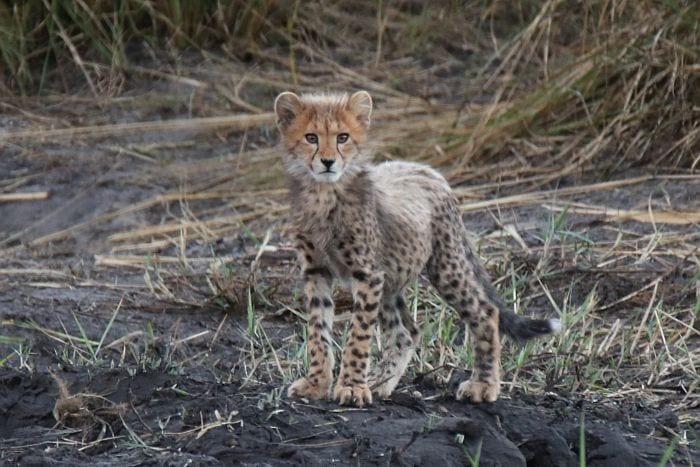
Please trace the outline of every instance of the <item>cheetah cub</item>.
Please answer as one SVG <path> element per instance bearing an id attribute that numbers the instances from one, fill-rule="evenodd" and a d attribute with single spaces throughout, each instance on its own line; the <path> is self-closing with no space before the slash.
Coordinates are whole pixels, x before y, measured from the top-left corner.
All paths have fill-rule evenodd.
<path id="1" fill-rule="evenodd" d="M 334 278 L 349 281 L 354 301 L 350 332 L 343 353 L 339 376 L 332 396 L 342 404 L 364 405 L 372 402 L 373 391 L 383 398 L 390 396 L 411 360 L 419 333 L 406 305 L 404 291 L 408 283 L 424 270 L 442 297 L 468 321 L 475 352 L 475 366 L 470 379 L 459 386 L 455 397 L 475 402 L 496 401 L 500 390 L 500 332 L 521 340 L 558 331 L 558 320 L 533 320 L 520 317 L 508 309 L 494 288 L 468 240 L 456 199 L 445 179 L 433 169 L 416 163 L 392 162 L 373 165 L 366 147 L 372 104 L 371 95 L 362 91 L 352 94 L 315 94 L 299 96 L 290 92 L 280 94 L 274 103 L 290 184 L 292 222 L 301 259 L 309 317 L 307 350 L 310 363 L 309 374 L 291 384 L 287 394 L 315 399 L 329 396 L 333 379 L 334 361 L 332 342 L 333 305 L 332 290 Z M 381 327 L 384 344 L 383 356 L 374 369 L 369 371 L 371 343 L 377 320 Z"/>

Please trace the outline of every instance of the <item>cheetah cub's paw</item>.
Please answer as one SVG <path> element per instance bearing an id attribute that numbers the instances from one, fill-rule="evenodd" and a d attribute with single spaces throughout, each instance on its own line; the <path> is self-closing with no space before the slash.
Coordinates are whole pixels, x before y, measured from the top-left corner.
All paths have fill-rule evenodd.
<path id="1" fill-rule="evenodd" d="M 342 405 L 354 405 L 358 407 L 362 407 L 366 404 L 372 404 L 372 394 L 368 384 L 343 385 L 339 383 L 335 386 L 334 393 L 334 398 Z"/>
<path id="2" fill-rule="evenodd" d="M 319 399 L 326 398 L 329 393 L 330 385 L 322 385 L 313 383 L 306 378 L 300 378 L 291 384 L 288 390 L 288 397 L 305 397 L 311 399 Z"/>
<path id="3" fill-rule="evenodd" d="M 378 371 L 373 371 L 368 377 L 368 385 L 374 393 L 375 393 L 382 399 L 389 399 L 398 383 L 398 378 L 391 376 L 392 375 L 387 376 L 384 372 Z"/>
<path id="4" fill-rule="evenodd" d="M 500 384 L 495 382 L 485 382 L 470 380 L 461 383 L 456 393 L 456 399 L 458 400 L 467 399 L 474 403 L 479 403 L 484 401 L 489 402 L 493 402 L 497 400 L 500 392 Z"/>

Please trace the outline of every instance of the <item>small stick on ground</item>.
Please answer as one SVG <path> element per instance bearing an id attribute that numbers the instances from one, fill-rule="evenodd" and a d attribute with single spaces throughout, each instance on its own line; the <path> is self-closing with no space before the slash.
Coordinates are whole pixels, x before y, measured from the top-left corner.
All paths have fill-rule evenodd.
<path id="1" fill-rule="evenodd" d="M 31 201 L 46 200 L 49 196 L 49 192 L 44 191 L 42 192 L 14 193 L 0 193 L 0 202 L 12 202 Z"/>

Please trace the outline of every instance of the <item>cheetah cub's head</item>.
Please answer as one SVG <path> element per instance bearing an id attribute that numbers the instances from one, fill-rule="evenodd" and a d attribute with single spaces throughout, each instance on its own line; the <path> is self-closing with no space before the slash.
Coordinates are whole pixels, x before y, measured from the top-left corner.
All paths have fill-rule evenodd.
<path id="1" fill-rule="evenodd" d="M 329 183 L 336 182 L 342 177 L 358 171 L 365 156 L 362 149 L 369 129 L 372 101 L 370 95 L 363 90 L 350 95 L 344 94 L 315 94 L 298 96 L 291 92 L 283 92 L 275 99 L 275 111 L 285 150 L 287 168 L 290 173 L 297 176 L 311 176 L 316 181 Z"/>

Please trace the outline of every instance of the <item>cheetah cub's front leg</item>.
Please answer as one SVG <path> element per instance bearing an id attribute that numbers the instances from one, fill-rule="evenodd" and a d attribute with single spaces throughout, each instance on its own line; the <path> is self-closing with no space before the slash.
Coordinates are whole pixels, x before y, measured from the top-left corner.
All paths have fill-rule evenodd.
<path id="1" fill-rule="evenodd" d="M 351 284 L 355 306 L 351 323 L 351 331 L 345 346 L 340 374 L 334 392 L 335 399 L 339 401 L 341 405 L 353 404 L 359 407 L 372 403 L 372 393 L 367 381 L 371 343 L 375 326 L 377 321 L 379 305 L 382 297 L 383 273 L 376 270 L 357 270 L 352 273 L 352 280 Z"/>
<path id="2" fill-rule="evenodd" d="M 333 376 L 334 360 L 331 337 L 334 311 L 332 297 L 332 277 L 329 271 L 324 267 L 316 267 L 310 263 L 305 266 L 304 275 L 306 281 L 305 294 L 309 315 L 307 339 L 307 353 L 310 363 L 308 375 L 293 382 L 288 390 L 288 396 L 307 397 L 313 399 L 320 399 L 329 396 Z M 311 247 L 308 242 L 302 247 L 302 251 Z M 307 253 L 306 258 L 312 258 Z"/>

